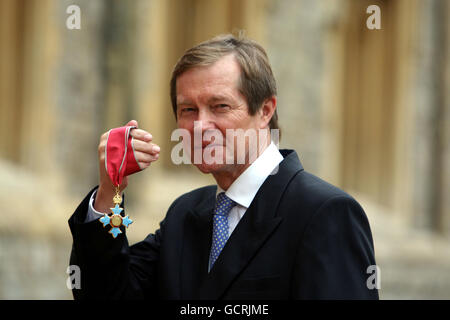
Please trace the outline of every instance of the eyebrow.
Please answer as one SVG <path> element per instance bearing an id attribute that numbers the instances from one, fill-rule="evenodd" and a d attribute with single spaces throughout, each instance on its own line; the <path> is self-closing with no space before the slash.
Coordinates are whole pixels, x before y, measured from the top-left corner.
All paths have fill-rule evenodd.
<path id="1" fill-rule="evenodd" d="M 176 102 L 177 106 L 180 105 L 186 105 L 191 106 L 195 104 L 189 100 L 180 100 Z"/>
<path id="2" fill-rule="evenodd" d="M 222 101 L 231 102 L 232 98 L 231 100 L 228 96 L 222 95 L 217 95 L 213 96 L 207 100 L 207 103 L 210 104 L 220 101 Z M 191 100 L 187 100 L 179 99 L 181 100 L 177 101 L 177 106 L 180 105 L 192 106 L 195 105 Z"/>
<path id="3" fill-rule="evenodd" d="M 225 101 L 230 102 L 230 98 L 228 96 L 220 95 L 216 95 L 214 96 L 209 99 L 208 100 L 208 104 L 209 104 L 219 101 Z"/>

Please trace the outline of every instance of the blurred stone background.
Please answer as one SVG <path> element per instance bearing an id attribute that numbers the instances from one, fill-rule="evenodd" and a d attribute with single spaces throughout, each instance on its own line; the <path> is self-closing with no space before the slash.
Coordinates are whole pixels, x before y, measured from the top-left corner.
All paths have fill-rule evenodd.
<path id="1" fill-rule="evenodd" d="M 0 0 L 0 299 L 73 299 L 66 285 L 71 238 L 67 220 L 83 197 L 97 182 L 97 146 L 100 135 L 110 128 L 124 125 L 129 119 L 137 119 L 141 127 L 151 132 L 162 150 L 160 160 L 145 171 L 131 177 L 127 195 L 127 211 L 135 221 L 128 233 L 131 244 L 138 241 L 157 228 L 171 202 L 185 191 L 214 182 L 191 168 L 171 164 L 170 151 L 176 142 L 170 142 L 170 133 L 175 127 L 170 105 L 168 83 L 172 66 L 184 50 L 217 34 L 243 30 L 267 49 L 278 83 L 278 102 L 280 121 L 283 132 L 280 147 L 296 149 L 306 169 L 354 195 L 366 210 L 373 231 L 377 263 L 381 271 L 381 299 L 450 299 L 450 86 L 449 25 L 450 1 L 444 0 L 165 0 Z M 366 9 L 371 3 L 381 7 L 381 30 L 368 30 Z M 67 6 L 77 4 L 81 10 L 81 30 L 66 29 Z"/>

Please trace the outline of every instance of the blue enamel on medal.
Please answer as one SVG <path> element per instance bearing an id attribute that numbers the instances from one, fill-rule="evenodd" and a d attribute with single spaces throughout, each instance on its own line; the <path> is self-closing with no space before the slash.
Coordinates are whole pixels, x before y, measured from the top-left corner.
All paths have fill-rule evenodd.
<path id="1" fill-rule="evenodd" d="M 103 228 L 110 224 L 111 228 L 108 232 L 115 238 L 123 232 L 119 229 L 122 226 L 128 227 L 133 221 L 128 216 L 122 217 L 121 212 L 124 210 L 119 205 L 122 201 L 120 194 L 119 188 L 116 188 L 116 194 L 113 199 L 114 204 L 115 204 L 114 208 L 109 208 L 112 210 L 110 215 L 106 214 L 98 220 L 103 224 Z"/>

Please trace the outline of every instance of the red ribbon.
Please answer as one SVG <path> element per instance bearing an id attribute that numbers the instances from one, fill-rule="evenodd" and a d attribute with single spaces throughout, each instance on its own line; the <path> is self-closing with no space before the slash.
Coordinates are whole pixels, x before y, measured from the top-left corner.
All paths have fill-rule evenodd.
<path id="1" fill-rule="evenodd" d="M 105 155 L 105 168 L 111 180 L 115 186 L 119 186 L 122 182 L 123 178 L 134 173 L 142 170 L 139 165 L 135 157 L 135 154 L 130 133 L 132 129 L 137 128 L 134 126 L 125 126 L 109 130 L 107 141 Z"/>

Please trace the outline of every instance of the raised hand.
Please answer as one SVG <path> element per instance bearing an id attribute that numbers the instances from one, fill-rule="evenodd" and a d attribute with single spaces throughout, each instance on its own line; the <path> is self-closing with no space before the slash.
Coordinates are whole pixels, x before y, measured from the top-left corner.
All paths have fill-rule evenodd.
<path id="1" fill-rule="evenodd" d="M 105 164 L 105 154 L 108 132 L 105 132 L 100 138 L 98 149 L 99 173 L 99 188 L 98 188 L 94 205 L 95 210 L 105 213 L 109 212 L 109 209 L 112 205 L 112 200 L 115 193 L 115 189 L 106 171 Z M 156 144 L 152 143 L 152 135 L 146 131 L 138 128 L 138 122 L 135 120 L 131 120 L 125 126 L 136 126 L 137 128 L 130 131 L 133 138 L 133 146 L 136 159 L 140 167 L 144 169 L 150 166 L 152 162 L 156 161 L 159 157 L 160 148 Z M 121 193 L 128 186 L 128 177 L 124 177 L 120 189 Z"/>

